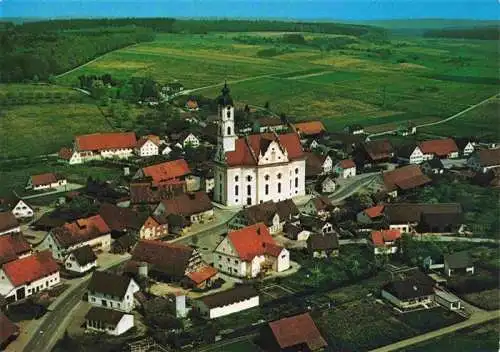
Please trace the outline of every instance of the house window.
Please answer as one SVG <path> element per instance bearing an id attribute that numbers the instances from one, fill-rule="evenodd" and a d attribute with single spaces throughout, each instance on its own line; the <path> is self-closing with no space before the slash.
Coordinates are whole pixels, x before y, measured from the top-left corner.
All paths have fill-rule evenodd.
<path id="1" fill-rule="evenodd" d="M 231 117 L 231 113 L 229 109 L 227 112 L 227 118 L 230 118 Z"/>
<path id="2" fill-rule="evenodd" d="M 222 258 L 221 254 L 220 256 L 219 254 L 219 260 L 223 259 Z"/>
<path id="3" fill-rule="evenodd" d="M 265 181 L 269 181 L 270 176 L 269 175 L 265 175 L 264 178 Z"/>
<path id="4" fill-rule="evenodd" d="M 269 186 L 267 183 L 265 186 L 265 195 L 268 195 L 269 193 Z"/>
<path id="5" fill-rule="evenodd" d="M 297 176 L 295 179 L 295 187 L 297 188 L 299 184 L 299 180 Z"/>
<path id="6" fill-rule="evenodd" d="M 281 193 L 281 185 L 280 181 L 277 185 L 277 189 L 278 193 Z"/>
<path id="7" fill-rule="evenodd" d="M 252 200 L 249 196 L 247 199 L 247 205 L 251 205 L 252 204 Z"/>
<path id="8" fill-rule="evenodd" d="M 235 196 L 238 196 L 239 190 L 239 188 L 237 184 L 235 187 Z"/>
<path id="9" fill-rule="evenodd" d="M 252 178 L 249 174 L 247 177 L 247 181 L 250 182 L 252 181 Z"/>
<path id="10" fill-rule="evenodd" d="M 231 135 L 231 128 L 229 125 L 227 128 L 227 135 Z"/>
<path id="11" fill-rule="evenodd" d="M 235 260 L 235 264 L 239 264 L 239 262 L 236 258 Z"/>
<path id="12" fill-rule="evenodd" d="M 282 174 L 280 173 L 278 173 L 277 176 L 278 179 L 281 179 L 282 178 Z"/>
<path id="13" fill-rule="evenodd" d="M 251 193 L 251 185 L 247 185 L 247 195 L 249 195 L 250 197 Z"/>
<path id="14" fill-rule="evenodd" d="M 299 169 L 297 167 L 295 170 L 295 174 L 298 174 L 299 173 Z"/>
<path id="15" fill-rule="evenodd" d="M 237 174 L 234 179 L 236 183 L 237 182 L 239 181 L 239 177 Z"/>

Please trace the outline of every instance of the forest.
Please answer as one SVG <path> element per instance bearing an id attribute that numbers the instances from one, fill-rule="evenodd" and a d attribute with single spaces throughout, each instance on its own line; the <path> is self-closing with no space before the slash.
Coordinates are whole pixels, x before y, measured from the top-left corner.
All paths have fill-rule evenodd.
<path id="1" fill-rule="evenodd" d="M 435 37 L 447 38 L 468 39 L 491 40 L 496 40 L 500 39 L 500 29 L 496 26 L 483 26 L 485 27 L 465 28 L 449 28 L 430 30 L 424 32 L 423 35 L 425 37 Z"/>

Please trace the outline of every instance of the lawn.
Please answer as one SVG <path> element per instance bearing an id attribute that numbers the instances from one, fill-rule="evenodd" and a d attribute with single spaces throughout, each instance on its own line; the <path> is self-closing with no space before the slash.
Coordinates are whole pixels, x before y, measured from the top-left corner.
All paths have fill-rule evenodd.
<path id="1" fill-rule="evenodd" d="M 486 290 L 478 292 L 471 293 L 460 295 L 463 299 L 472 304 L 483 309 L 489 310 L 493 310 L 500 309 L 500 301 L 499 299 L 500 295 L 500 291 L 499 287 L 494 289 Z"/>
<path id="2" fill-rule="evenodd" d="M 225 345 L 220 347 L 218 347 L 217 351 L 226 352 L 257 352 L 262 351 L 259 346 L 258 346 L 251 341 L 250 340 L 246 340 L 244 341 L 240 341 L 230 344 Z M 210 351 L 212 350 L 207 350 Z"/>
<path id="3" fill-rule="evenodd" d="M 500 332 L 498 320 L 481 325 L 463 329 L 456 332 L 403 349 L 397 351 L 400 352 L 440 352 L 444 351 L 463 352 L 477 351 L 484 352 L 498 352 L 498 337 Z"/>

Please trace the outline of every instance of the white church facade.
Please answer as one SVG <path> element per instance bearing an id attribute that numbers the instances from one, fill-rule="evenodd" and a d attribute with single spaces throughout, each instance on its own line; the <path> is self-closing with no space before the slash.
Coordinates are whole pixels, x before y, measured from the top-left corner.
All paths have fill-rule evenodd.
<path id="1" fill-rule="evenodd" d="M 279 201 L 305 195 L 305 171 L 306 165 L 305 158 L 299 137 L 296 133 L 279 134 L 273 133 L 267 133 L 238 137 L 234 127 L 234 105 L 226 84 L 222 91 L 222 95 L 218 98 L 219 122 L 217 149 L 214 172 L 215 179 L 214 200 L 219 203 L 229 206 L 246 206 L 259 204 L 268 201 Z"/>

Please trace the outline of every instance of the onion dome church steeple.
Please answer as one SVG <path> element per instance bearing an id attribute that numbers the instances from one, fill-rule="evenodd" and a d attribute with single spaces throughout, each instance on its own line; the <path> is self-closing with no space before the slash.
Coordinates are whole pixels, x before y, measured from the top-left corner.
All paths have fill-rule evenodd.
<path id="1" fill-rule="evenodd" d="M 227 85 L 227 81 L 226 81 L 222 90 L 221 91 L 222 94 L 217 98 L 217 102 L 219 106 L 234 106 L 233 100 L 231 96 L 230 95 L 230 90 L 228 86 Z"/>

